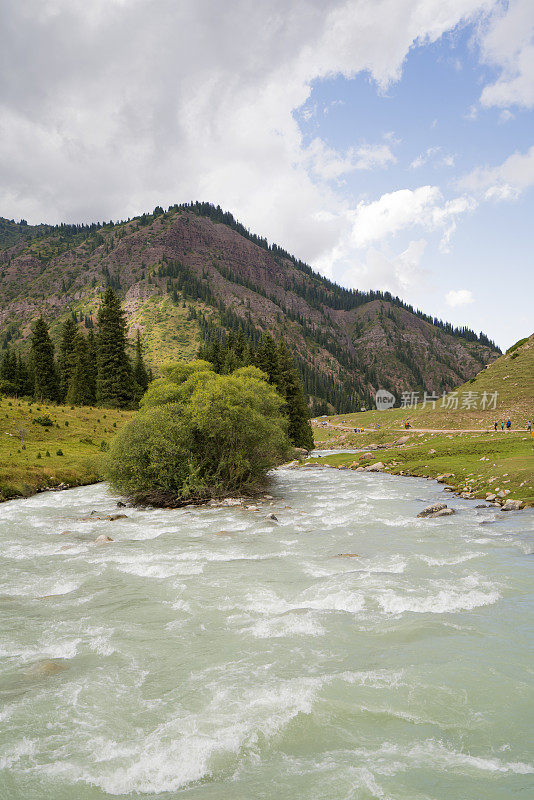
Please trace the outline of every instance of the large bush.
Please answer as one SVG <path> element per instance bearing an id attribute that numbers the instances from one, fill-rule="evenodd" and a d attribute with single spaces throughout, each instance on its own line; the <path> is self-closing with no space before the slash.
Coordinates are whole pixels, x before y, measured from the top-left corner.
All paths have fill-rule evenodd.
<path id="1" fill-rule="evenodd" d="M 112 484 L 136 500 L 172 506 L 189 499 L 203 499 L 250 491 L 260 487 L 265 482 L 267 470 L 287 457 L 290 448 L 287 432 L 288 423 L 283 413 L 283 401 L 264 374 L 254 367 L 241 368 L 228 375 L 217 375 L 206 362 L 197 361 L 186 365 L 168 365 L 164 370 L 165 377 L 153 382 L 141 401 L 141 410 L 120 432 L 112 443 L 108 460 L 108 475 Z"/>

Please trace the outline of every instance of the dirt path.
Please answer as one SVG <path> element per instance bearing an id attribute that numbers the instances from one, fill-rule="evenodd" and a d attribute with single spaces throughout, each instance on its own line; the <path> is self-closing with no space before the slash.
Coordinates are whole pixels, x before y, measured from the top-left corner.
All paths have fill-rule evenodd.
<path id="1" fill-rule="evenodd" d="M 522 433 L 526 434 L 529 432 L 516 429 L 509 430 L 505 429 L 504 430 L 498 429 L 495 432 L 493 428 L 473 429 L 435 429 L 411 427 L 407 429 L 403 427 L 401 428 L 359 428 L 360 431 L 366 433 L 375 433 L 379 431 L 396 432 L 407 434 L 412 432 L 421 433 L 484 433 L 497 432 L 505 434 L 514 433 Z M 336 429 L 354 432 L 356 427 L 352 426 L 334 425 L 328 423 L 325 425 L 316 427 L 327 429 Z"/>

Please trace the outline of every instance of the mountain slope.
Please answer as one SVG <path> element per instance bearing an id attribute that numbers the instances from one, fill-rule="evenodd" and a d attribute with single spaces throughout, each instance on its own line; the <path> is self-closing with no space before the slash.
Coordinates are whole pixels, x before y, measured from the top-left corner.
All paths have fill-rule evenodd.
<path id="1" fill-rule="evenodd" d="M 491 341 L 466 329 L 460 330 L 421 314 L 387 293 L 350 291 L 329 282 L 281 249 L 248 232 L 228 214 L 206 203 L 162 209 L 127 222 L 85 226 L 28 226 L 0 219 L 0 347 L 13 343 L 24 348 L 32 321 L 41 312 L 51 321 L 53 335 L 62 319 L 70 313 L 90 328 L 105 285 L 111 285 L 122 295 L 131 334 L 140 328 L 149 361 L 155 365 L 165 358 L 192 357 L 202 340 L 241 326 L 253 337 L 265 332 L 284 337 L 293 351 L 309 394 L 341 412 L 369 402 L 377 387 L 400 393 L 404 390 L 432 390 L 439 393 L 473 377 L 499 353 Z"/>

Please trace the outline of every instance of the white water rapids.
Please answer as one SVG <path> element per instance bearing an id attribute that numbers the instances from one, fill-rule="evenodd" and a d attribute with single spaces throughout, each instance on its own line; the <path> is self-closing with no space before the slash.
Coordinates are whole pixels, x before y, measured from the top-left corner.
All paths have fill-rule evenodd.
<path id="1" fill-rule="evenodd" d="M 533 710 L 533 513 L 474 508 L 476 501 L 445 497 L 458 513 L 447 518 L 417 519 L 416 514 L 427 504 L 443 499 L 442 487 L 425 480 L 317 468 L 274 472 L 271 499 L 244 507 L 167 510 L 116 509 L 117 498 L 103 484 L 0 505 L 0 799 L 5 800 L 102 800 L 109 797 L 198 800 L 516 800 L 534 797 L 534 759 L 531 749 Z M 86 519 L 93 510 L 103 515 L 123 511 L 128 517 L 114 521 Z M 115 540 L 100 547 L 93 542 L 100 533 Z"/>

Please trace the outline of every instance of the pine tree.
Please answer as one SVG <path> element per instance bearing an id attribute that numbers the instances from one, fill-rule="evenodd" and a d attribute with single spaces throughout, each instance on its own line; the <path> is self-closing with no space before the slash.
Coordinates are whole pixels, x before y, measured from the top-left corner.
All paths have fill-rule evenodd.
<path id="1" fill-rule="evenodd" d="M 93 406 L 96 402 L 97 363 L 97 350 L 95 336 L 91 327 L 88 334 L 86 342 L 87 344 L 87 378 L 88 382 L 87 397 L 87 403 Z"/>
<path id="2" fill-rule="evenodd" d="M 3 356 L 0 366 L 0 377 L 3 381 L 15 384 L 16 383 L 17 363 L 17 358 L 14 352 L 7 348 Z"/>
<path id="3" fill-rule="evenodd" d="M 29 371 L 25 360 L 19 354 L 17 361 L 17 375 L 16 379 L 17 389 L 17 394 L 23 396 L 31 396 L 33 393 L 33 385 Z"/>
<path id="4" fill-rule="evenodd" d="M 142 395 L 147 389 L 149 382 L 149 378 L 147 370 L 145 366 L 142 354 L 142 345 L 139 331 L 138 329 L 136 339 L 136 352 L 133 372 L 133 376 L 135 383 L 139 390 L 139 395 Z"/>
<path id="5" fill-rule="evenodd" d="M 31 345 L 31 354 L 34 377 L 34 396 L 36 400 L 49 400 L 55 402 L 59 401 L 59 384 L 54 356 L 54 347 L 50 338 L 47 325 L 42 316 L 35 323 L 33 331 Z"/>
<path id="6" fill-rule="evenodd" d="M 117 407 L 121 408 L 130 406 L 134 401 L 134 389 L 131 366 L 126 350 L 126 325 L 120 301 L 110 286 L 105 291 L 104 298 L 98 314 L 97 358 L 97 402 L 104 406 Z"/>
<path id="7" fill-rule="evenodd" d="M 278 364 L 278 357 L 277 348 L 273 338 L 269 335 L 264 335 L 256 352 L 256 357 L 255 362 L 257 367 L 267 374 L 271 383 L 275 385 L 277 388 L 281 388 L 281 376 Z"/>
<path id="8" fill-rule="evenodd" d="M 74 405 L 89 405 L 91 401 L 90 395 L 88 354 L 87 349 L 87 343 L 85 338 L 79 331 L 75 339 L 74 366 L 72 373 L 66 398 L 67 403 Z"/>
<path id="9" fill-rule="evenodd" d="M 309 421 L 309 412 L 301 381 L 294 366 L 292 358 L 284 341 L 280 340 L 277 349 L 278 368 L 281 379 L 279 390 L 286 402 L 289 421 L 288 436 L 295 446 L 311 450 L 314 446 L 313 433 Z"/>
<path id="10" fill-rule="evenodd" d="M 71 315 L 63 324 L 61 330 L 61 336 L 58 361 L 61 400 L 65 400 L 69 390 L 75 366 L 75 362 L 76 358 L 75 351 L 77 340 L 77 326 Z"/>

